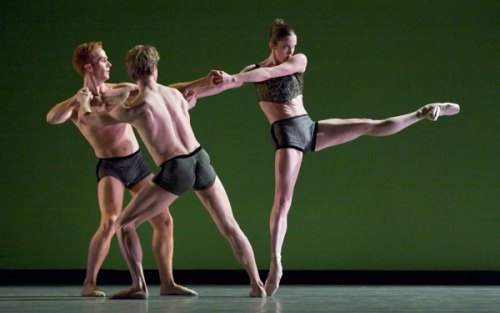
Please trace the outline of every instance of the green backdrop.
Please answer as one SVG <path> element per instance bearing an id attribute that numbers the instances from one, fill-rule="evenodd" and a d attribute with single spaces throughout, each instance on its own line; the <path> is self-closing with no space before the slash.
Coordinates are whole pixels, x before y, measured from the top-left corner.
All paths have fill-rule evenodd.
<path id="1" fill-rule="evenodd" d="M 96 159 L 91 148 L 71 122 L 56 126 L 47 124 L 44 116 L 53 105 L 73 95 L 82 85 L 81 77 L 71 67 L 72 50 L 82 42 L 101 41 L 113 65 L 110 82 L 129 81 L 124 65 L 125 53 L 136 44 L 152 44 L 160 51 L 159 81 L 165 84 L 196 79 L 217 68 L 233 73 L 268 56 L 268 31 L 275 17 L 282 17 L 294 27 L 298 36 L 297 52 L 305 53 L 309 59 L 304 96 L 305 105 L 313 119 L 360 117 L 380 118 L 407 113 L 429 102 L 450 101 L 462 104 L 459 116 L 440 118 L 438 122 L 423 121 L 399 134 L 382 138 L 367 137 L 305 157 L 295 192 L 283 254 L 284 269 L 311 270 L 500 270 L 499 149 L 499 129 L 500 1 L 313 1 L 129 1 L 2 1 L 0 28 L 0 102 L 1 173 L 0 204 L 0 269 L 85 269 L 89 241 L 99 223 L 95 175 Z M 191 112 L 193 129 L 210 156 L 232 202 L 235 217 L 252 243 L 259 268 L 267 269 L 270 259 L 268 220 L 273 198 L 274 154 L 269 135 L 269 126 L 258 105 L 253 85 L 201 100 Z M 174 269 L 240 269 L 227 244 L 192 190 L 172 205 L 171 211 L 175 221 Z M 151 250 L 151 226 L 140 226 L 145 269 L 157 268 Z M 127 269 L 115 239 L 104 269 Z"/>

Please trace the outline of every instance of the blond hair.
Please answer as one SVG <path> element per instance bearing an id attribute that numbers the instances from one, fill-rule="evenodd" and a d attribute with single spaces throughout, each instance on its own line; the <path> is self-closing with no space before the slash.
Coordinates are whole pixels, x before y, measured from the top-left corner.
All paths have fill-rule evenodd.
<path id="1" fill-rule="evenodd" d="M 144 77 L 152 74 L 155 66 L 157 66 L 158 62 L 160 58 L 159 54 L 155 47 L 147 45 L 145 46 L 140 45 L 136 46 L 127 53 L 126 60 L 126 65 L 127 71 L 129 76 L 132 81 L 136 81 Z"/>

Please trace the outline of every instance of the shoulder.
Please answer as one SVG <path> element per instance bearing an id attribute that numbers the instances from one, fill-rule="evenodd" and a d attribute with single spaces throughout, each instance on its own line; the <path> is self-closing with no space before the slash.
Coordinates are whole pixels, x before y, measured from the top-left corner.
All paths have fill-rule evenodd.
<path id="1" fill-rule="evenodd" d="M 305 54 L 301 53 L 300 53 L 292 56 L 289 61 L 302 64 L 307 65 L 307 58 Z"/>
<path id="2" fill-rule="evenodd" d="M 283 64 L 283 65 L 291 70 L 296 73 L 302 73 L 306 71 L 307 63 L 307 58 L 304 54 L 300 53 L 301 54 L 296 54 L 292 56 L 289 60 L 284 63 Z"/>
<path id="3" fill-rule="evenodd" d="M 108 86 L 112 89 L 121 89 L 125 91 L 131 92 L 134 91 L 138 91 L 138 87 L 136 84 L 123 82 L 124 83 L 112 84 L 108 84 Z"/>
<path id="4" fill-rule="evenodd" d="M 184 96 L 182 94 L 178 89 L 163 85 L 158 85 L 159 90 L 158 88 L 159 93 L 167 99 L 171 101 L 180 101 L 184 100 Z"/>

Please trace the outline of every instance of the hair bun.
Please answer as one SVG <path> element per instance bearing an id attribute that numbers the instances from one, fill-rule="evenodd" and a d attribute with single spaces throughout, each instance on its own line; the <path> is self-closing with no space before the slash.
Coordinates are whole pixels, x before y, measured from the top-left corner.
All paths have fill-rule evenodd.
<path id="1" fill-rule="evenodd" d="M 278 26 L 280 26 L 285 25 L 285 24 L 284 20 L 280 18 L 276 18 L 273 23 L 274 24 Z"/>

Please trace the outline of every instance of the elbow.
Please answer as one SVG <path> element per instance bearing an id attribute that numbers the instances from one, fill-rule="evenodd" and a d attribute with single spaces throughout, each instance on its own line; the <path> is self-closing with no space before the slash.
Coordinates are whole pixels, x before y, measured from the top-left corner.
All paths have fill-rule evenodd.
<path id="1" fill-rule="evenodd" d="M 51 116 L 50 117 L 48 113 L 46 117 L 46 122 L 50 124 L 54 124 L 54 123 Z"/>
<path id="2" fill-rule="evenodd" d="M 266 81 L 272 78 L 273 78 L 270 71 L 268 70 L 266 70 L 262 76 L 261 78 L 262 80 L 260 81 Z"/>
<path id="3" fill-rule="evenodd" d="M 47 123 L 52 124 L 58 124 L 60 123 L 50 111 L 46 116 L 46 119 Z"/>

